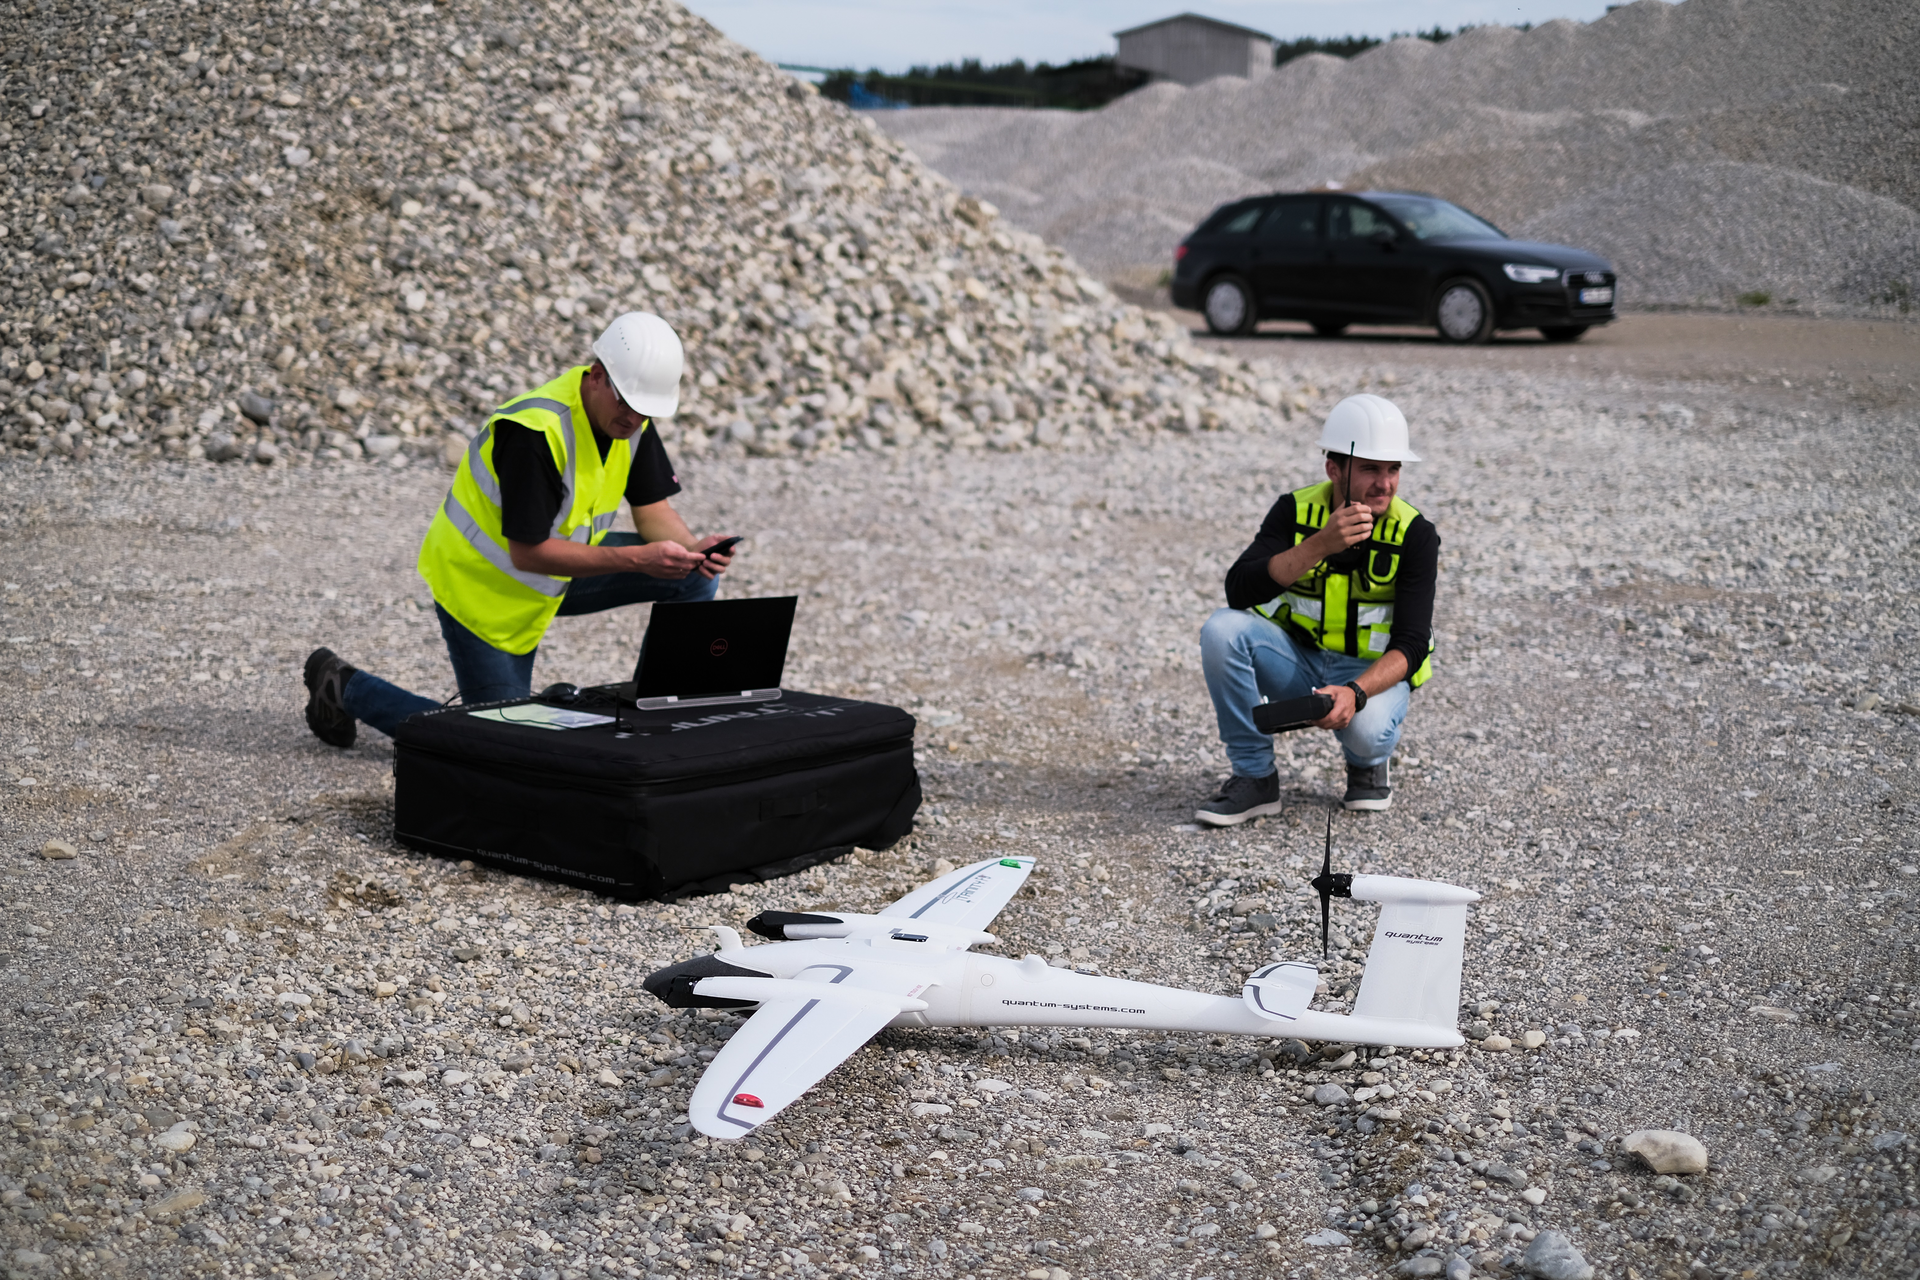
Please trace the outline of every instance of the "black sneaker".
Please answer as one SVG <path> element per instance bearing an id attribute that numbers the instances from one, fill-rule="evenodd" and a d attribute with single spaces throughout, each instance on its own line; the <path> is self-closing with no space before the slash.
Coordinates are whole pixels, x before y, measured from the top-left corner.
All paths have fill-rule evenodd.
<path id="1" fill-rule="evenodd" d="M 1279 800 L 1279 784 L 1277 771 L 1261 779 L 1232 775 L 1223 783 L 1218 794 L 1195 811 L 1195 820 L 1201 823 L 1217 827 L 1237 825 L 1255 817 L 1278 814 L 1283 807 Z"/>
<path id="2" fill-rule="evenodd" d="M 303 677 L 309 696 L 305 711 L 306 721 L 312 732 L 324 742 L 342 749 L 353 747 L 356 739 L 357 723 L 343 706 L 344 686 L 357 669 L 343 661 L 329 649 L 321 648 L 314 651 L 305 662 Z"/>
<path id="3" fill-rule="evenodd" d="M 1384 811 L 1391 807 L 1391 788 L 1388 762 L 1366 767 L 1347 765 L 1347 787 L 1342 806 L 1347 810 Z"/>

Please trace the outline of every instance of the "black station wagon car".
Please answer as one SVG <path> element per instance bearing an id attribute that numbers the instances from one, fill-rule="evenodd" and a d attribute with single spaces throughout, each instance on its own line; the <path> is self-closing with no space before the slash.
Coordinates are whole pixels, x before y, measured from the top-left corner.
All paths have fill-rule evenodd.
<path id="1" fill-rule="evenodd" d="M 1322 335 L 1337 335 L 1353 324 L 1433 324 L 1444 341 L 1465 344 L 1484 342 L 1497 330 L 1536 328 L 1550 341 L 1569 341 L 1615 317 L 1616 276 L 1608 261 L 1580 249 L 1510 239 L 1493 224 L 1447 201 L 1415 192 L 1327 192 L 1270 195 L 1235 201 L 1216 210 L 1177 247 L 1172 288 L 1174 305 L 1200 311 L 1215 334 L 1246 334 L 1262 319 L 1306 320 Z"/>

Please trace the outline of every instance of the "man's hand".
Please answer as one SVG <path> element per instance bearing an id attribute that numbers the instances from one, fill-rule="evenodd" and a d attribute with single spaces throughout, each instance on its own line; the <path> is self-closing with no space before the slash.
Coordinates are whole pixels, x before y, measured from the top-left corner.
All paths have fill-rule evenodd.
<path id="1" fill-rule="evenodd" d="M 664 540 L 633 547 L 621 548 L 629 562 L 628 569 L 656 578 L 674 580 L 684 579 L 691 572 L 704 566 L 707 562 L 702 553 L 688 548 L 677 542 Z"/>
<path id="2" fill-rule="evenodd" d="M 1299 581 L 1319 563 L 1370 537 L 1375 522 L 1371 511 L 1362 504 L 1352 503 L 1335 511 L 1326 526 L 1294 546 L 1271 557 L 1267 565 L 1268 576 L 1283 590 Z"/>
<path id="3" fill-rule="evenodd" d="M 730 565 L 733 554 L 733 549 L 726 553 L 706 556 L 699 567 L 699 571 L 708 578 L 716 578 L 724 573 Z M 696 554 L 704 554 L 706 550 L 724 540 L 721 535 L 714 535 L 699 541 L 696 545 Z"/>
<path id="4" fill-rule="evenodd" d="M 1314 722 L 1316 727 L 1337 731 L 1348 727 L 1356 712 L 1356 699 L 1352 690 L 1343 684 L 1316 689 L 1312 692 L 1330 696 L 1335 701 L 1332 710 L 1319 720 Z"/>
<path id="5" fill-rule="evenodd" d="M 1350 503 L 1334 512 L 1326 525 L 1313 538 L 1320 542 L 1323 552 L 1322 558 L 1338 553 L 1370 537 L 1374 523 L 1373 513 L 1361 503 Z"/>

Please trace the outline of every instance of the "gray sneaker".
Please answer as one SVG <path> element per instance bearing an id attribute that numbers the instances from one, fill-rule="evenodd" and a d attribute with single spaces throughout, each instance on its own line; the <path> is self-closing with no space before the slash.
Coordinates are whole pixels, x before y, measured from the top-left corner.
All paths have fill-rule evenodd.
<path id="1" fill-rule="evenodd" d="M 1279 800 L 1279 784 L 1277 771 L 1261 779 L 1232 775 L 1223 783 L 1218 794 L 1195 811 L 1195 820 L 1203 824 L 1219 827 L 1237 825 L 1255 817 L 1278 814 L 1283 807 Z"/>
<path id="2" fill-rule="evenodd" d="M 1383 762 L 1373 766 L 1363 767 L 1347 764 L 1347 787 L 1342 806 L 1347 810 L 1384 811 L 1391 807 L 1391 788 L 1388 762 Z"/>

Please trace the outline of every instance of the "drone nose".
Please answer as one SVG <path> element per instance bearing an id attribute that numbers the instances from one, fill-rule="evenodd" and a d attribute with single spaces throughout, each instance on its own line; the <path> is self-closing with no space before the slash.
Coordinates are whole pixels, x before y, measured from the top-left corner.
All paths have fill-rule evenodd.
<path id="1" fill-rule="evenodd" d="M 700 980 L 710 977 L 733 976 L 767 977 L 767 973 L 729 964 L 713 955 L 704 955 L 658 970 L 647 976 L 642 983 L 644 989 L 671 1008 L 749 1008 L 754 1002 L 702 996 L 695 993 L 694 988 Z"/>

